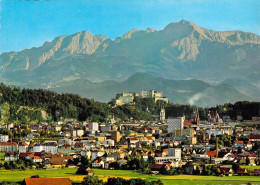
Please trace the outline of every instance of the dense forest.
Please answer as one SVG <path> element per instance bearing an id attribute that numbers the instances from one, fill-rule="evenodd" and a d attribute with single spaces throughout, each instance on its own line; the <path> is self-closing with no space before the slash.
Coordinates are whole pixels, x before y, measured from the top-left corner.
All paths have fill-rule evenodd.
<path id="1" fill-rule="evenodd" d="M 34 120 L 41 121 L 45 118 L 42 117 L 41 111 L 45 111 L 48 115 L 47 119 L 56 121 L 66 119 L 74 119 L 80 121 L 90 120 L 91 121 L 100 121 L 105 122 L 113 117 L 117 118 L 121 120 L 128 120 L 132 117 L 133 119 L 140 120 L 147 120 L 152 119 L 151 114 L 143 111 L 138 108 L 134 108 L 128 105 L 124 106 L 113 107 L 112 105 L 95 101 L 92 99 L 82 98 L 78 95 L 74 94 L 59 94 L 51 91 L 39 89 L 21 89 L 15 86 L 7 86 L 1 82 L 0 87 L 0 94 L 1 116 L 2 119 L 6 118 L 5 123 L 17 121 L 22 119 L 21 114 L 21 106 L 24 110 L 27 106 L 27 111 L 23 111 L 24 113 L 26 112 L 29 118 L 34 118 Z M 29 110 L 30 114 L 29 116 L 28 110 Z"/>
<path id="2" fill-rule="evenodd" d="M 72 119 L 80 121 L 95 121 L 106 122 L 113 118 L 122 121 L 127 121 L 131 119 L 138 120 L 154 120 L 156 116 L 154 115 L 159 115 L 160 110 L 163 106 L 166 111 L 166 117 L 172 117 L 184 115 L 188 117 L 194 110 L 195 106 L 174 104 L 170 103 L 166 104 L 165 102 L 159 101 L 156 102 L 152 99 L 146 98 L 148 99 L 135 98 L 135 104 L 133 105 L 114 106 L 110 104 L 98 102 L 91 99 L 83 98 L 78 95 L 65 93 L 66 94 L 59 94 L 48 90 L 36 89 L 24 89 L 14 86 L 8 86 L 2 83 L 1 82 L 0 87 L 1 122 L 9 123 L 18 121 L 22 123 L 26 123 L 32 121 L 38 122 L 43 121 L 55 121 L 68 119 Z M 259 116 L 260 102 L 249 102 L 245 101 L 233 104 L 217 105 L 216 107 L 208 108 L 199 108 L 200 117 L 203 121 L 207 117 L 208 111 L 214 112 L 217 111 L 221 116 L 228 115 L 235 120 L 237 115 L 242 115 L 244 120 L 250 119 L 254 116 Z M 46 116 L 42 116 L 45 111 Z"/>

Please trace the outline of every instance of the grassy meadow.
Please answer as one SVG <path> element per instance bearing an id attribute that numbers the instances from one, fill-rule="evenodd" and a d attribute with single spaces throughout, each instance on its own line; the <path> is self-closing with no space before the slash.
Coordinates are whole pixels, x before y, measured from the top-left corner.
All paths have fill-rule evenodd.
<path id="1" fill-rule="evenodd" d="M 157 175 L 153 175 L 141 174 L 133 171 L 127 170 L 113 170 L 97 169 L 93 169 L 96 175 L 101 179 L 106 180 L 111 177 L 121 177 L 126 179 L 135 178 L 142 178 L 151 181 L 160 179 L 165 185 L 172 185 L 176 184 L 181 185 L 189 184 L 198 185 L 237 185 L 246 184 L 250 182 L 253 185 L 260 185 L 260 177 L 252 176 L 230 176 L 232 177 L 227 176 L 223 177 L 211 176 L 206 176 L 184 175 L 177 175 L 171 176 Z M 0 181 L 7 181 L 14 182 L 21 181 L 25 178 L 28 178 L 34 175 L 38 175 L 43 178 L 52 177 L 69 177 L 73 182 L 78 183 L 82 181 L 85 176 L 83 175 L 76 175 L 75 173 L 77 169 L 72 169 L 64 168 L 66 169 L 44 170 L 31 170 L 21 171 L 13 170 L 15 171 L 4 170 L 0 171 Z"/>

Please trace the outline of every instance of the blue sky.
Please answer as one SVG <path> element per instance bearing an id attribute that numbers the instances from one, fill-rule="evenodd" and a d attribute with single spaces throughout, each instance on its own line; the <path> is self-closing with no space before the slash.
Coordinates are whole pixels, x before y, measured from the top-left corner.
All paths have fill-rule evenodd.
<path id="1" fill-rule="evenodd" d="M 52 41 L 56 36 L 67 35 L 86 30 L 96 35 L 104 35 L 113 39 L 122 35 L 133 28 L 140 29 L 145 29 L 149 27 L 159 30 L 164 28 L 168 23 L 179 21 L 183 19 L 191 21 L 202 27 L 219 31 L 232 30 L 239 30 L 256 33 L 260 36 L 260 0 L 1 0 L 1 10 L 0 49 L 0 53 L 8 51 L 19 51 L 23 49 L 40 46 L 46 41 Z"/>

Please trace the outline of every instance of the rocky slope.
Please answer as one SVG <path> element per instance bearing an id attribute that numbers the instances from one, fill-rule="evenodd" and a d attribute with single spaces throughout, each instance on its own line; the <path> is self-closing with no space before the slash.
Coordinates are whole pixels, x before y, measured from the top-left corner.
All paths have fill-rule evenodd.
<path id="1" fill-rule="evenodd" d="M 133 29 L 124 35 L 113 40 L 103 36 L 95 36 L 86 31 L 67 36 L 56 37 L 52 42 L 46 42 L 41 47 L 37 48 L 26 49 L 20 52 L 11 52 L 0 54 L 0 77 L 1 81 L 6 83 L 29 87 L 39 87 L 44 88 L 55 87 L 60 84 L 78 79 L 83 80 L 88 80 L 92 82 L 100 82 L 110 80 L 121 81 L 125 80 L 137 72 L 141 72 L 155 75 L 170 79 L 183 79 L 190 78 L 202 80 L 209 82 L 219 82 L 228 79 L 242 79 L 256 84 L 260 84 L 259 76 L 260 74 L 260 37 L 257 35 L 240 31 L 231 31 L 219 32 L 202 28 L 188 21 L 183 21 L 171 23 L 162 30 L 157 31 L 150 28 L 143 30 L 139 30 Z"/>

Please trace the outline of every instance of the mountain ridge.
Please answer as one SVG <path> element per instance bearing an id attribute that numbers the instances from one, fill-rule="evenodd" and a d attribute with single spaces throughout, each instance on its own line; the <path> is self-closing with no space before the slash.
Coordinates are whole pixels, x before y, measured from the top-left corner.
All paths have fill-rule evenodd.
<path id="1" fill-rule="evenodd" d="M 133 29 L 123 35 L 113 40 L 101 35 L 94 35 L 86 31 L 79 32 L 71 35 L 56 37 L 50 42 L 45 42 L 41 47 L 22 50 L 21 52 L 14 52 L 4 53 L 0 55 L 0 77 L 2 82 L 9 84 L 14 84 L 29 87 L 41 87 L 46 88 L 77 79 L 88 80 L 92 82 L 102 82 L 110 80 L 115 81 L 124 81 L 133 75 L 137 72 L 152 74 L 168 79 L 174 79 L 178 80 L 190 78 L 211 82 L 221 82 L 227 79 L 239 79 L 248 81 L 254 84 L 260 84 L 259 76 L 260 62 L 260 36 L 252 33 L 248 33 L 240 31 L 223 31 L 221 32 L 202 28 L 191 22 L 183 20 L 182 21 L 170 23 L 163 29 L 158 31 L 151 28 L 144 30 Z M 253 92 L 251 96 L 255 96 Z"/>
<path id="2" fill-rule="evenodd" d="M 239 100 L 252 100 L 252 99 L 241 93 L 231 86 L 226 84 L 211 85 L 207 83 L 200 80 L 193 79 L 189 80 L 173 80 L 155 76 L 143 73 L 137 73 L 130 77 L 126 80 L 121 82 L 115 81 L 93 82 L 87 80 L 77 79 L 72 81 L 64 82 L 56 87 L 50 89 L 59 93 L 64 92 L 76 93 L 84 97 L 93 98 L 96 100 L 103 102 L 109 102 L 118 93 L 123 91 L 128 92 L 138 92 L 141 90 L 147 90 L 154 89 L 158 91 L 163 91 L 163 94 L 173 103 L 184 104 L 188 104 L 200 106 L 205 107 L 210 106 L 214 106 L 218 104 L 233 103 Z"/>

